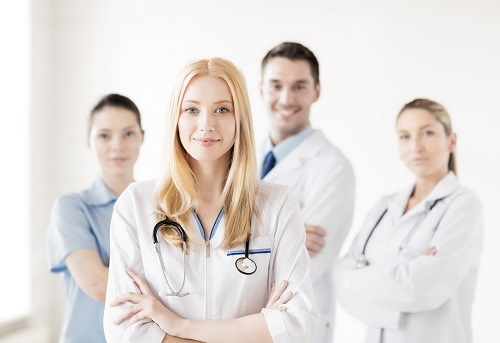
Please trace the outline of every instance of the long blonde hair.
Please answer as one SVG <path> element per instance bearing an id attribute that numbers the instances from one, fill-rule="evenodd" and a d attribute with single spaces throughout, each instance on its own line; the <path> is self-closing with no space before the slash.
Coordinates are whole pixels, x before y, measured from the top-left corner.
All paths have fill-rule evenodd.
<path id="1" fill-rule="evenodd" d="M 162 176 L 157 183 L 154 199 L 154 204 L 159 221 L 166 217 L 182 225 L 186 232 L 188 243 L 196 231 L 190 224 L 190 217 L 197 204 L 197 199 L 199 195 L 198 183 L 195 176 L 188 163 L 187 153 L 181 143 L 178 132 L 178 124 L 183 98 L 190 81 L 199 76 L 216 77 L 225 81 L 229 88 L 233 99 L 236 125 L 235 141 L 231 151 L 231 157 L 228 169 L 227 176 L 222 195 L 225 224 L 225 236 L 222 244 L 223 248 L 229 248 L 246 241 L 250 234 L 251 217 L 257 213 L 256 204 L 257 181 L 256 174 L 255 146 L 250 104 L 244 76 L 231 61 L 216 57 L 214 58 L 197 60 L 186 65 L 181 72 L 171 94 L 169 113 L 170 118 L 167 130 L 169 134 L 166 143 L 167 165 Z M 177 232 L 172 227 L 163 227 L 162 233 L 167 242 L 182 248 L 182 242 Z"/>
<path id="2" fill-rule="evenodd" d="M 400 116 L 402 112 L 408 109 L 422 109 L 428 111 L 437 121 L 443 125 L 447 137 L 453 133 L 450 115 L 446 109 L 440 104 L 435 101 L 423 98 L 418 98 L 404 105 L 397 115 L 396 121 Z M 456 157 L 454 152 L 451 152 L 449 156 L 448 166 L 448 170 L 457 173 L 456 162 Z"/>

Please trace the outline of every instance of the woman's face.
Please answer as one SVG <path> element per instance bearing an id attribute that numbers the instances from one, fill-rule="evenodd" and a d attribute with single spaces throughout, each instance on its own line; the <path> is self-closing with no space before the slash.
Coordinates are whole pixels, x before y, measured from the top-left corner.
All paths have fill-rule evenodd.
<path id="1" fill-rule="evenodd" d="M 88 140 L 88 144 L 90 148 L 96 156 L 102 172 L 106 175 L 128 175 L 132 174 L 134 165 L 138 158 L 140 149 L 143 142 L 143 134 L 134 113 L 129 110 L 119 107 L 112 107 L 106 106 L 94 114 L 93 120 Z"/>
<path id="2" fill-rule="evenodd" d="M 429 111 L 422 109 L 407 109 L 401 113 L 396 123 L 397 131 L 399 138 L 399 147 L 400 157 L 404 162 L 410 171 L 420 178 L 429 178 L 438 180 L 448 172 L 448 164 L 450 153 L 455 150 L 456 137 L 454 133 L 447 135 L 444 127 Z"/>
<path id="3" fill-rule="evenodd" d="M 200 162 L 208 162 L 229 163 L 230 151 L 235 141 L 236 123 L 232 96 L 229 88 L 227 84 L 223 79 L 215 77 L 195 77 L 189 84 L 184 95 L 181 105 L 181 110 L 178 125 L 178 129 L 180 140 L 184 148 L 192 159 Z"/>

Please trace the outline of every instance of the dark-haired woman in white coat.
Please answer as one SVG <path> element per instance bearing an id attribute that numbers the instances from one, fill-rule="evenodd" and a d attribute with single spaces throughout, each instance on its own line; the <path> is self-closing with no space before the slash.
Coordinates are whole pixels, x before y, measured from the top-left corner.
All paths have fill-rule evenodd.
<path id="1" fill-rule="evenodd" d="M 398 115 L 396 124 L 399 141 L 400 157 L 416 178 L 414 183 L 407 189 L 379 200 L 366 217 L 365 222 L 347 254 L 336 269 L 334 277 L 338 291 L 340 305 L 348 312 L 367 325 L 366 342 L 464 343 L 472 342 L 471 315 L 483 241 L 483 227 L 481 203 L 474 193 L 458 184 L 455 169 L 455 157 L 456 135 L 452 132 L 450 118 L 444 107 L 433 101 L 425 99 L 417 99 L 405 105 Z"/>

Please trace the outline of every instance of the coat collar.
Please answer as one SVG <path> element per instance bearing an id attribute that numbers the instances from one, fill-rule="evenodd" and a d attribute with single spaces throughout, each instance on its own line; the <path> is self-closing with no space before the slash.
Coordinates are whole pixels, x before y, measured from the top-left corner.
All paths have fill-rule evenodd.
<path id="1" fill-rule="evenodd" d="M 451 170 L 436 184 L 429 194 L 416 205 L 411 210 L 404 214 L 404 217 L 406 217 L 426 211 L 437 199 L 445 198 L 454 192 L 459 186 L 456 175 Z M 414 185 L 411 185 L 410 187 L 396 194 L 388 200 L 388 204 L 387 206 L 390 213 L 397 217 L 403 216 L 403 212 L 406 207 L 409 197 L 413 191 Z"/>
<path id="2" fill-rule="evenodd" d="M 317 154 L 324 146 L 327 142 L 326 136 L 319 130 L 317 130 L 311 134 L 293 150 L 269 172 L 263 180 L 270 181 L 281 178 L 282 175 L 287 174 L 291 171 L 303 166 L 306 161 Z"/>

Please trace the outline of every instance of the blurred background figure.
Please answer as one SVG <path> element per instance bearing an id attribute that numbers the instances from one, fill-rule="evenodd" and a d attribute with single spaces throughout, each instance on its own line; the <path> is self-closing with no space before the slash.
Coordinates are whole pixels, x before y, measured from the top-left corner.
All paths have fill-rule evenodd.
<path id="1" fill-rule="evenodd" d="M 54 273 L 59 273 L 63 275 L 66 293 L 66 302 L 60 342 L 105 342 L 102 320 L 108 275 L 110 240 L 110 222 L 115 202 L 122 192 L 134 179 L 134 169 L 144 137 L 139 110 L 132 100 L 119 94 L 110 94 L 103 97 L 92 110 L 88 119 L 87 144 L 97 160 L 99 168 L 97 176 L 91 187 L 80 192 L 63 195 L 56 200 L 52 210 L 51 219 L 46 238 L 50 269 Z"/>
<path id="2" fill-rule="evenodd" d="M 433 101 L 425 99 L 415 99 L 403 107 L 396 120 L 400 158 L 415 176 L 415 182 L 403 191 L 381 198 L 369 213 L 349 252 L 336 269 L 334 279 L 339 290 L 339 302 L 344 309 L 367 325 L 366 342 L 393 343 L 397 342 L 462 343 L 472 343 L 471 316 L 483 243 L 483 218 L 481 202 L 475 194 L 459 184 L 456 174 L 455 158 L 456 136 L 452 130 L 450 118 L 444 107 Z"/>
<path id="3" fill-rule="evenodd" d="M 269 50 L 262 62 L 261 96 L 264 102 L 270 124 L 270 132 L 257 151 L 261 177 L 265 181 L 287 185 L 292 190 L 302 209 L 302 219 L 305 224 L 307 249 L 311 258 L 311 273 L 316 300 L 320 316 L 314 343 L 332 342 L 333 336 L 335 301 L 334 290 L 331 274 L 343 243 L 351 227 L 353 215 L 355 191 L 355 177 L 351 163 L 338 148 L 331 143 L 322 131 L 313 128 L 310 121 L 311 107 L 318 99 L 320 95 L 319 63 L 313 52 L 301 44 L 293 42 L 285 42 Z"/>

